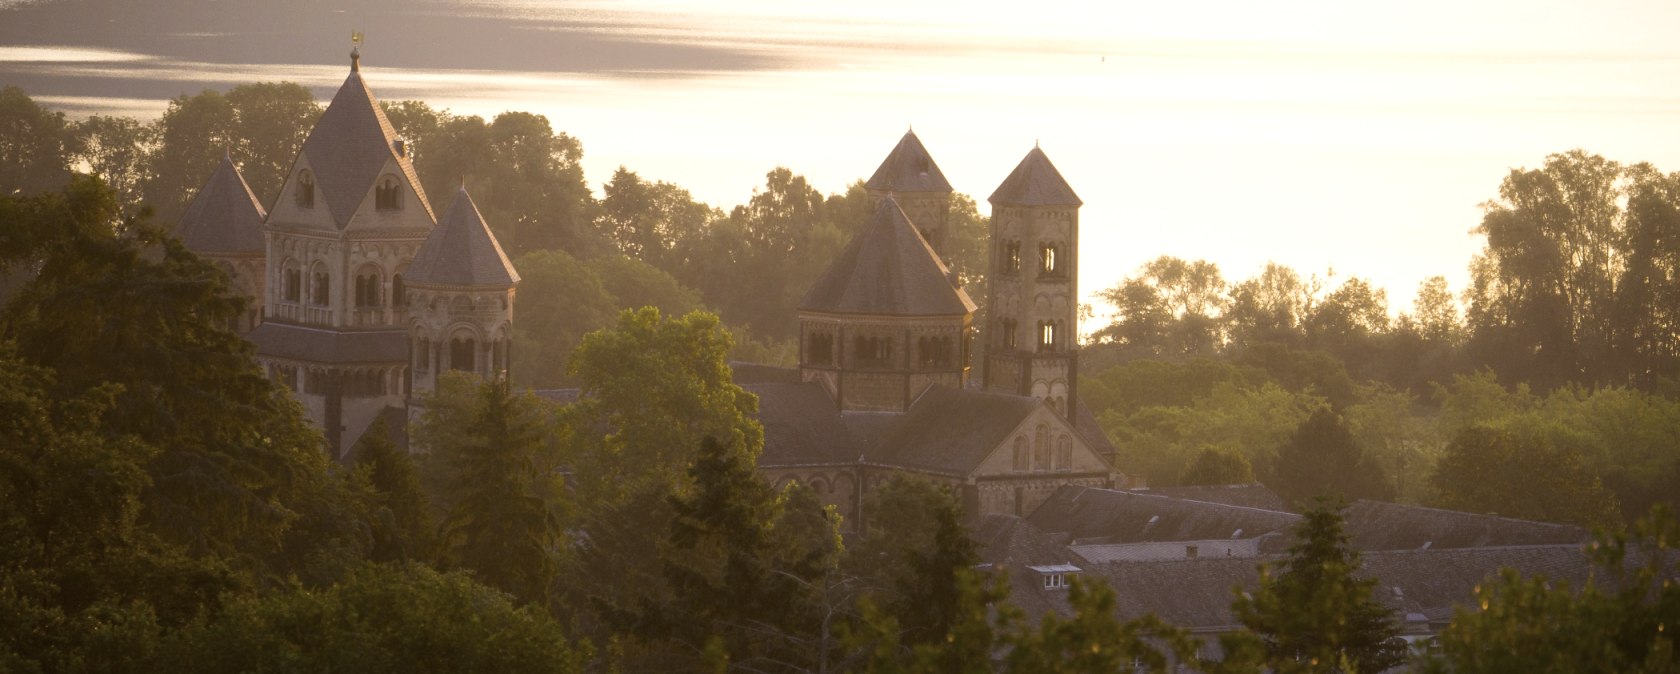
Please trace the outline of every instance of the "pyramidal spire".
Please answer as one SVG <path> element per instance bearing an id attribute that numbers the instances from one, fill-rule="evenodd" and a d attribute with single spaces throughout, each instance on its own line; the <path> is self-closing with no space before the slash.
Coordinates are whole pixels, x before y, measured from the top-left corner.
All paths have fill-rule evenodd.
<path id="1" fill-rule="evenodd" d="M 952 192 L 952 187 L 912 129 L 905 134 L 866 183 L 866 188 L 877 191 L 914 192 Z"/>
<path id="2" fill-rule="evenodd" d="M 382 174 L 388 162 L 394 162 L 412 189 L 426 215 L 435 220 L 436 216 L 411 161 L 399 148 L 396 132 L 384 113 L 377 99 L 365 83 L 359 71 L 359 49 L 353 50 L 351 71 L 300 148 L 316 175 L 316 183 L 336 224 L 341 228 L 346 226 Z"/>
<path id="3" fill-rule="evenodd" d="M 880 200 L 871 218 L 805 295 L 799 307 L 800 311 L 895 316 L 949 316 L 970 313 L 977 307 L 966 293 L 951 282 L 951 274 L 928 243 L 918 232 L 895 199 L 889 196 Z"/>
<path id="4" fill-rule="evenodd" d="M 1083 203 L 1035 141 L 1035 146 L 1000 185 L 987 200 L 996 205 L 1033 206 L 1079 206 Z"/>
<path id="5" fill-rule="evenodd" d="M 451 206 L 421 246 L 409 267 L 404 280 L 410 284 L 470 287 L 510 287 L 518 283 L 520 278 L 463 184 L 459 189 Z"/>
<path id="6" fill-rule="evenodd" d="M 246 182 L 232 160 L 230 154 L 225 151 L 223 159 L 190 203 L 176 227 L 176 233 L 188 248 L 197 252 L 260 252 L 266 248 L 262 227 L 267 213 Z"/>

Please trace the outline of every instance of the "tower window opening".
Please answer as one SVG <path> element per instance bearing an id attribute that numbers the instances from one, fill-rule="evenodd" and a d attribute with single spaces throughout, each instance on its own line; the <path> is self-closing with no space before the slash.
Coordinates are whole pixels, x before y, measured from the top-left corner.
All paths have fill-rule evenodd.
<path id="1" fill-rule="evenodd" d="M 946 367 L 952 364 L 952 339 L 948 336 L 935 336 L 931 337 L 922 337 L 918 339 L 919 364 L 924 368 L 939 367 Z"/>
<path id="2" fill-rule="evenodd" d="M 450 341 L 450 368 L 454 370 L 471 372 L 475 370 L 476 341 L 469 337 L 455 338 Z"/>
<path id="3" fill-rule="evenodd" d="M 319 268 L 312 272 L 310 303 L 315 306 L 328 306 L 330 302 L 330 275 L 324 270 Z"/>
<path id="4" fill-rule="evenodd" d="M 1038 351 L 1054 351 L 1058 350 L 1059 344 L 1059 328 L 1060 321 L 1041 321 L 1038 323 L 1039 329 L 1039 336 Z"/>
<path id="5" fill-rule="evenodd" d="M 282 300 L 286 302 L 297 303 L 301 301 L 302 291 L 302 275 L 300 270 L 295 268 L 284 269 Z"/>
<path id="6" fill-rule="evenodd" d="M 1040 276 L 1060 276 L 1064 274 L 1060 266 L 1059 245 L 1054 243 L 1046 243 L 1040 246 Z"/>
<path id="7" fill-rule="evenodd" d="M 807 361 L 812 364 L 829 365 L 833 363 L 833 347 L 834 339 L 833 335 L 825 333 L 819 333 L 810 335 L 808 348 Z"/>
<path id="8" fill-rule="evenodd" d="M 1009 349 L 1017 348 L 1018 344 L 1017 331 L 1017 323 L 1014 319 L 1008 318 L 1004 318 L 1000 320 L 1000 329 L 1003 347 Z"/>
<path id="9" fill-rule="evenodd" d="M 393 176 L 388 175 L 381 178 L 375 190 L 376 209 L 382 211 L 397 210 L 401 208 L 401 201 L 400 182 Z"/>
<path id="10" fill-rule="evenodd" d="M 867 366 L 886 366 L 891 364 L 893 353 L 893 344 L 891 338 L 871 337 L 858 336 L 854 341 L 854 350 L 857 356 L 859 364 Z"/>
<path id="11" fill-rule="evenodd" d="M 382 280 L 380 275 L 376 272 L 360 274 L 356 279 L 356 292 L 355 301 L 357 307 L 377 307 L 382 305 Z"/>
<path id="12" fill-rule="evenodd" d="M 1020 242 L 1016 241 L 1005 241 L 1003 244 L 1002 257 L 1002 272 L 1008 274 L 1019 273 L 1021 265 Z"/>
<path id="13" fill-rule="evenodd" d="M 405 306 L 407 301 L 403 276 L 401 273 L 393 274 L 391 296 L 393 306 L 401 307 Z"/>
<path id="14" fill-rule="evenodd" d="M 315 185 L 312 175 L 308 170 L 300 171 L 297 186 L 294 192 L 296 206 L 303 208 L 313 208 L 315 200 Z"/>

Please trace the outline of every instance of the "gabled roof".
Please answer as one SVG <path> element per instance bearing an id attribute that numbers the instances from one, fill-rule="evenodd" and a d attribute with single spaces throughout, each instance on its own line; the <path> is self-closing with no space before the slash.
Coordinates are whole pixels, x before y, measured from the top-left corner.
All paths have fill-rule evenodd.
<path id="1" fill-rule="evenodd" d="M 976 306 L 966 293 L 952 284 L 949 270 L 917 231 L 894 198 L 888 197 L 881 200 L 872 217 L 805 295 L 799 307 L 801 311 L 892 316 L 957 316 L 973 312 Z"/>
<path id="2" fill-rule="evenodd" d="M 855 463 L 858 455 L 851 438 L 826 390 L 814 382 L 798 383 L 748 383 L 741 386 L 758 397 L 758 420 L 764 428 L 764 445 L 758 464 L 765 467 L 782 467 Z"/>
<path id="3" fill-rule="evenodd" d="M 1035 146 L 988 199 L 991 204 L 1019 206 L 1079 206 L 1083 203 L 1039 147 Z"/>
<path id="4" fill-rule="evenodd" d="M 1345 527 L 1353 547 L 1362 550 L 1402 550 L 1428 547 L 1432 549 L 1539 545 L 1582 544 L 1590 540 L 1590 533 L 1580 527 L 1515 519 L 1496 516 L 1365 500 L 1359 500 L 1344 510 Z"/>
<path id="5" fill-rule="evenodd" d="M 230 158 L 224 154 L 224 158 L 190 203 L 176 228 L 177 234 L 189 249 L 198 252 L 260 252 L 266 250 L 262 225 L 267 213 Z"/>
<path id="6" fill-rule="evenodd" d="M 909 131 L 902 138 L 866 183 L 866 189 L 878 191 L 914 192 L 951 192 L 953 188 L 913 131 Z"/>
<path id="7" fill-rule="evenodd" d="M 903 416 L 901 420 L 866 457 L 867 462 L 947 475 L 965 476 L 974 471 L 1029 415 L 1045 404 L 1038 398 L 967 389 L 933 386 L 926 390 Z"/>
<path id="8" fill-rule="evenodd" d="M 1278 495 L 1260 482 L 1246 484 L 1224 485 L 1189 485 L 1158 487 L 1153 487 L 1140 491 L 1169 497 L 1252 508 L 1287 512 L 1287 506 Z"/>
<path id="9" fill-rule="evenodd" d="M 1257 537 L 1267 533 L 1286 530 L 1301 518 L 1289 513 L 1180 499 L 1140 492 L 1063 485 L 1029 515 L 1028 520 L 1046 531 L 1070 533 L 1073 538 L 1092 542 L 1125 543 L 1152 541 L 1190 541 Z"/>
<path id="10" fill-rule="evenodd" d="M 397 153 L 394 144 L 397 134 L 359 73 L 359 67 L 354 67 L 303 144 L 301 153 L 307 156 L 316 177 L 316 189 L 321 193 L 339 229 L 346 226 L 379 177 L 387 161 L 395 161 L 418 197 L 419 203 L 429 217 L 435 220 L 435 214 L 411 162 Z"/>
<path id="11" fill-rule="evenodd" d="M 463 186 L 443 218 L 431 232 L 416 254 L 405 276 L 405 281 L 411 284 L 426 284 L 456 286 L 485 286 L 512 287 L 520 278 Z"/>

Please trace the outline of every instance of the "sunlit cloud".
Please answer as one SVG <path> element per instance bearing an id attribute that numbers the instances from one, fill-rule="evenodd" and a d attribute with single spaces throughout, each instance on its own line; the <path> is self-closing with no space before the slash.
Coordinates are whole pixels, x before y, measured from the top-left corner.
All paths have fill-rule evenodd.
<path id="1" fill-rule="evenodd" d="M 82 47 L 27 46 L 23 47 L 0 46 L 0 63 L 76 63 L 131 62 L 144 61 L 153 57 L 145 55 L 113 50 Z"/>

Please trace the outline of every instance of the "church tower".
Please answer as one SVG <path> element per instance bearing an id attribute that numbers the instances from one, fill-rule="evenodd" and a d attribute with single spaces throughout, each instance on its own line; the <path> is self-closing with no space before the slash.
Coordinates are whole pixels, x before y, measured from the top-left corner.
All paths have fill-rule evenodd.
<path id="1" fill-rule="evenodd" d="M 305 141 L 265 222 L 267 275 L 264 323 L 248 336 L 257 347 L 258 359 L 275 379 L 292 388 L 314 421 L 322 425 L 332 456 L 343 456 L 376 416 L 403 408 L 409 355 L 404 276 L 406 267 L 435 225 L 435 216 L 407 152 L 359 72 L 359 54 L 353 51 L 350 73 Z"/>
<path id="2" fill-rule="evenodd" d="M 935 384 L 959 389 L 965 384 L 969 362 L 971 319 L 975 304 L 952 280 L 952 275 L 892 195 L 880 199 L 871 218 L 805 295 L 798 310 L 801 335 L 800 364 L 801 380 L 821 382 L 842 411 L 905 411 L 924 390 Z"/>
<path id="3" fill-rule="evenodd" d="M 865 185 L 873 204 L 877 205 L 888 196 L 895 197 L 901 208 L 943 262 L 946 254 L 945 243 L 951 198 L 953 189 L 926 149 L 912 130 L 905 134 Z"/>
<path id="4" fill-rule="evenodd" d="M 406 276 L 409 320 L 411 395 L 415 397 L 436 390 L 440 373 L 449 370 L 467 371 L 488 379 L 506 376 L 510 358 L 512 306 L 519 276 L 482 217 L 463 184 L 451 206 L 415 256 Z"/>
<path id="5" fill-rule="evenodd" d="M 1042 150 L 1035 146 L 992 195 L 990 294 L 988 302 L 988 333 L 984 388 L 1042 398 L 1072 423 L 1076 417 L 1077 353 L 1075 334 L 1077 323 L 1078 212 L 1082 203 Z"/>
<path id="6" fill-rule="evenodd" d="M 265 251 L 263 223 L 267 213 L 229 157 L 225 156 L 206 183 L 194 197 L 177 226 L 176 233 L 188 249 L 215 264 L 228 274 L 236 291 L 252 299 L 252 305 L 232 329 L 242 334 L 248 332 L 261 322 L 265 296 Z"/>

